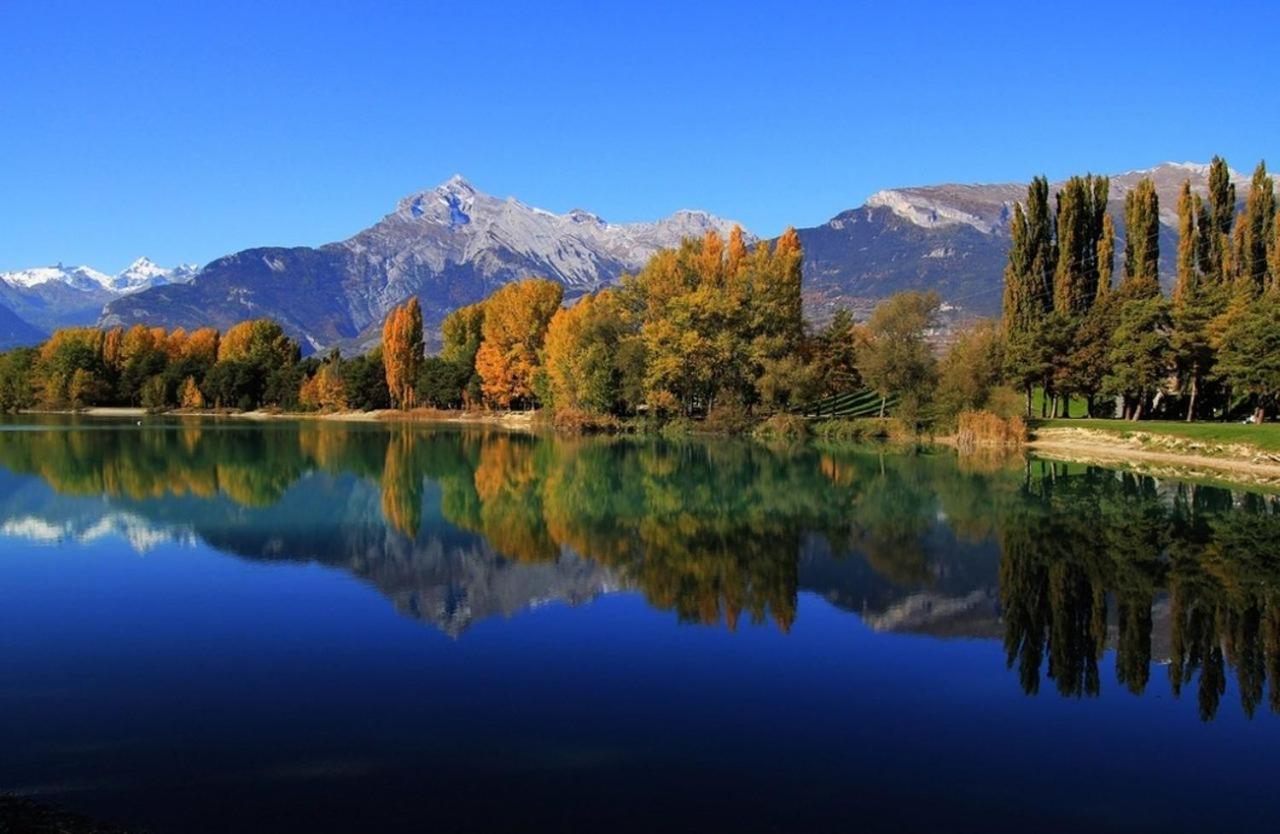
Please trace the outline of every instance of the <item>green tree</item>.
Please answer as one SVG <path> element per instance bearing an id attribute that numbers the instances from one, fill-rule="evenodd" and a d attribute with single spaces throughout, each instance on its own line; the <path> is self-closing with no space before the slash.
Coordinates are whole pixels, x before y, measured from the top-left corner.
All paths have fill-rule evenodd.
<path id="1" fill-rule="evenodd" d="M 1265 162 L 1259 162 L 1253 175 L 1242 221 L 1243 231 L 1242 249 L 1237 267 L 1256 295 L 1264 291 L 1270 283 L 1270 271 L 1269 257 L 1274 232 L 1276 208 L 1273 179 L 1268 175 Z"/>
<path id="2" fill-rule="evenodd" d="M 1274 408 L 1280 389 L 1280 292 L 1273 291 L 1265 294 L 1229 322 L 1223 334 L 1218 360 L 1218 370 L 1235 391 L 1252 395 L 1255 403 L 1254 420 L 1260 424 L 1265 419 L 1268 411 Z"/>
<path id="3" fill-rule="evenodd" d="M 1005 370 L 1008 377 L 1025 392 L 1027 417 L 1031 414 L 1032 388 L 1046 378 L 1049 368 L 1043 344 L 1045 318 L 1052 309 L 1053 293 L 1053 276 L 1056 265 L 1056 252 L 1053 244 L 1052 221 L 1048 206 L 1048 183 L 1044 177 L 1036 177 L 1029 186 L 1026 203 L 1016 205 L 1011 220 L 1011 245 L 1004 274 L 1003 323 L 1005 334 Z"/>
<path id="4" fill-rule="evenodd" d="M 1181 387 L 1187 398 L 1186 421 L 1194 421 L 1202 382 L 1212 371 L 1214 356 L 1209 333 L 1210 323 L 1217 313 L 1219 294 L 1215 274 L 1205 274 L 1202 270 L 1205 247 L 1202 242 L 1215 231 L 1197 224 L 1205 218 L 1202 204 L 1192 195 L 1190 181 L 1184 183 L 1178 203 L 1179 235 L 1177 258 L 1177 279 L 1173 293 L 1171 346 Z"/>
<path id="5" fill-rule="evenodd" d="M 37 393 L 34 379 L 39 352 L 33 348 L 16 348 L 0 355 L 0 412 L 13 412 L 32 407 L 36 404 Z"/>
<path id="6" fill-rule="evenodd" d="M 936 379 L 936 362 L 926 339 L 927 333 L 934 324 L 941 301 L 935 292 L 904 292 L 895 295 L 879 304 L 861 330 L 858 353 L 858 362 L 861 375 L 868 385 L 881 396 L 881 417 L 888 399 L 898 398 L 900 416 L 910 420 L 918 416 Z"/>
<path id="7" fill-rule="evenodd" d="M 959 336 L 952 344 L 940 364 L 936 400 L 940 414 L 950 419 L 964 410 L 986 409 L 991 403 L 993 393 L 1000 384 L 1003 373 L 1004 338 L 1000 327 L 993 322 L 986 321 L 978 324 Z"/>
<path id="8" fill-rule="evenodd" d="M 1158 198 L 1153 181 L 1148 177 L 1140 180 L 1126 196 L 1125 207 L 1126 236 L 1124 258 L 1125 272 L 1124 281 L 1130 288 L 1130 297 L 1148 297 L 1159 294 L 1159 237 L 1160 227 Z"/>
<path id="9" fill-rule="evenodd" d="M 1158 292 L 1154 295 L 1125 298 L 1120 306 L 1108 360 L 1111 369 L 1104 383 L 1104 389 L 1124 398 L 1126 419 L 1141 420 L 1153 396 L 1161 390 L 1170 372 L 1169 305 Z"/>

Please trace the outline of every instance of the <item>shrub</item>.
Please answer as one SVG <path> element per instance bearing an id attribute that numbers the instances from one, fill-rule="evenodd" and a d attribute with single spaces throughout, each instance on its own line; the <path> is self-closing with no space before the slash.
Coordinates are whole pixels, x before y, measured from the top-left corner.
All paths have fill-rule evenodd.
<path id="1" fill-rule="evenodd" d="M 702 430 L 709 433 L 730 435 L 743 434 L 750 430 L 752 423 L 752 419 L 746 407 L 735 401 L 724 401 L 717 404 L 708 411 L 702 426 Z"/>
<path id="2" fill-rule="evenodd" d="M 1020 416 L 1005 418 L 988 411 L 964 411 L 959 414 L 956 440 L 959 448 L 963 451 L 984 447 L 1007 447 L 1018 446 L 1025 442 L 1027 435 L 1026 425 Z"/>
<path id="3" fill-rule="evenodd" d="M 809 433 L 809 426 L 807 421 L 802 417 L 790 414 L 776 414 L 757 426 L 752 433 L 755 438 L 765 440 L 781 439 L 794 440 L 806 437 Z"/>
<path id="4" fill-rule="evenodd" d="M 854 442 L 870 440 L 895 441 L 911 441 L 915 439 L 915 432 L 906 424 L 896 418 L 853 418 L 851 419 L 836 419 L 821 421 L 813 426 L 813 432 L 821 440 L 841 442 Z"/>
<path id="5" fill-rule="evenodd" d="M 567 434 L 581 434 L 603 432 L 611 433 L 625 431 L 627 427 L 621 420 L 614 416 L 606 414 L 598 414 L 578 409 L 557 409 L 554 414 L 553 424 L 556 431 Z"/>

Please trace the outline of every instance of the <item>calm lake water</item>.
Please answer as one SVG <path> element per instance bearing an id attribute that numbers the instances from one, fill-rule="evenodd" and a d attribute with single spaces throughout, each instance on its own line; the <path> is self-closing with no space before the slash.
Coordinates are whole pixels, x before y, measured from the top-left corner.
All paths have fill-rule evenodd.
<path id="1" fill-rule="evenodd" d="M 31 423 L 0 424 L 0 789 L 154 832 L 683 831 L 1275 830 L 1280 809 L 1280 502 L 1274 497 L 1140 477 L 1080 465 L 960 460 L 950 453 L 890 454 L 871 449 L 772 448 L 746 443 L 571 440 L 400 427 L 156 421 Z"/>

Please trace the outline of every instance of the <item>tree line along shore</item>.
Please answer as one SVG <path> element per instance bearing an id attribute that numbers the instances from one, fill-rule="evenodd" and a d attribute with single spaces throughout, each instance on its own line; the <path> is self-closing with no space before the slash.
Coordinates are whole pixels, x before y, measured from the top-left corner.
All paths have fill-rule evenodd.
<path id="1" fill-rule="evenodd" d="M 715 232 L 656 254 L 638 274 L 566 305 L 560 283 L 533 278 L 503 286 L 479 303 L 455 310 L 441 323 L 442 350 L 426 354 L 419 301 L 413 297 L 387 315 L 379 347 L 361 356 L 306 356 L 279 323 L 260 318 L 227 329 L 63 328 L 39 346 L 0 353 L 0 410 L 131 407 L 151 410 L 271 410 L 289 413 L 432 409 L 496 412 L 542 410 L 560 430 L 702 430 L 794 435 L 959 433 L 976 441 L 1020 442 L 1027 419 L 1070 417 L 1073 399 L 1095 420 L 1266 422 L 1280 392 L 1280 234 L 1272 179 L 1260 162 L 1241 210 L 1226 162 L 1215 157 L 1203 196 L 1184 183 L 1178 206 L 1177 283 L 1166 297 L 1158 280 L 1160 209 L 1153 182 L 1144 179 L 1125 197 L 1123 250 L 1107 207 L 1109 180 L 1089 175 L 1070 178 L 1050 203 L 1048 181 L 1037 177 L 1013 211 L 1001 320 L 976 322 L 938 339 L 939 296 L 931 292 L 904 292 L 883 300 L 863 323 L 841 310 L 819 329 L 806 324 L 801 305 L 801 244 L 791 228 L 773 242 L 746 243 L 740 228 L 723 238 Z"/>

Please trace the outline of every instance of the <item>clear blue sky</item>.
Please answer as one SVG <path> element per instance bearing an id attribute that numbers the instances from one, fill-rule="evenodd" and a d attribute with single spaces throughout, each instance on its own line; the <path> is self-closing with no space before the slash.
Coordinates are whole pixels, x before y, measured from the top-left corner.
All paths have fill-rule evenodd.
<path id="1" fill-rule="evenodd" d="M 683 207 L 702 208 L 740 220 L 762 235 L 821 222 L 883 187 L 949 181 L 997 181 L 1138 168 L 1166 160 L 1205 160 L 1217 151 L 1246 171 L 1262 156 L 1280 157 L 1280 3 L 1108 3 L 1104 4 L 849 2 L 718 3 L 254 2 L 77 2 L 0 0 L 0 270 L 54 262 L 87 263 L 114 272 L 142 253 L 160 262 L 198 261 L 255 245 L 317 244 L 347 237 L 390 211 L 399 197 L 462 172 L 481 189 L 561 212 L 579 206 L 616 221 L 651 219 Z"/>

